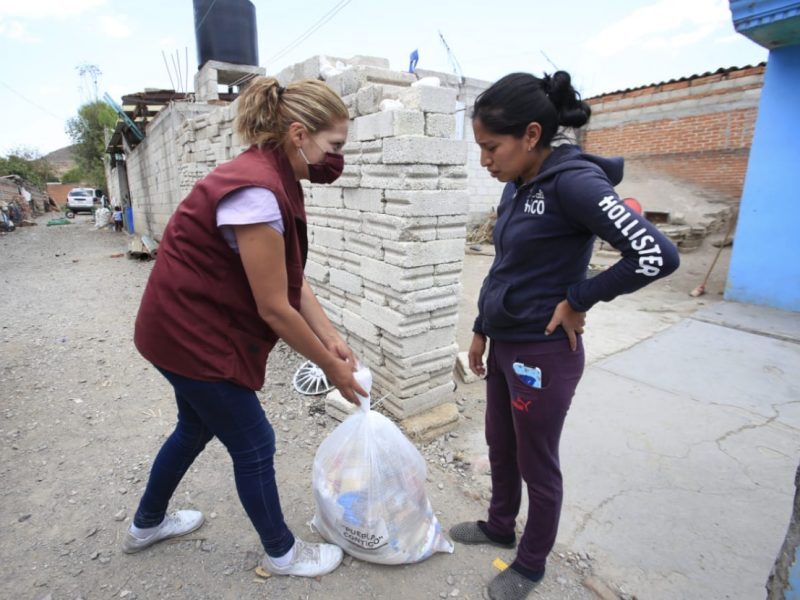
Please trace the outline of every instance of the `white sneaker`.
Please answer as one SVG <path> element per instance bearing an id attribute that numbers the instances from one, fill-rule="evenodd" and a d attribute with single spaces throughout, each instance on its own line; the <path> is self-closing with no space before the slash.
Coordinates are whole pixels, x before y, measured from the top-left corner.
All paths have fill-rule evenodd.
<path id="1" fill-rule="evenodd" d="M 337 568 L 343 559 L 343 552 L 341 548 L 332 544 L 326 544 L 308 543 L 296 538 L 294 549 L 294 555 L 290 564 L 285 567 L 279 567 L 274 564 L 269 556 L 265 555 L 262 564 L 265 569 L 274 575 L 292 575 L 304 577 L 315 577 L 327 574 Z"/>
<path id="2" fill-rule="evenodd" d="M 159 541 L 185 535 L 198 529 L 204 523 L 204 516 L 200 511 L 188 510 L 181 510 L 166 516 L 164 520 L 158 528 L 146 537 L 138 537 L 129 530 L 123 540 L 122 547 L 125 553 L 131 554 L 145 549 Z"/>

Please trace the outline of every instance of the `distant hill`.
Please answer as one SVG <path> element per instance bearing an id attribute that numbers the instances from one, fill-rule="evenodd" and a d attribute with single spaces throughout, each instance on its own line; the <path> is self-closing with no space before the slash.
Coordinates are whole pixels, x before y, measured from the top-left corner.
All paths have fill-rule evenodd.
<path id="1" fill-rule="evenodd" d="M 44 156 L 44 157 L 53 167 L 60 178 L 64 173 L 77 166 L 72 153 L 72 146 L 68 146 L 52 152 Z"/>

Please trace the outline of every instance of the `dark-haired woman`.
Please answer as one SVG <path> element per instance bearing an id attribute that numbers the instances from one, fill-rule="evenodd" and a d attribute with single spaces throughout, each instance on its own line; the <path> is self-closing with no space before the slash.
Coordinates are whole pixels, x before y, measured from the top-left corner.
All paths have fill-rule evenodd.
<path id="1" fill-rule="evenodd" d="M 520 507 L 523 480 L 527 486 L 529 505 L 527 521 L 513 564 L 489 583 L 489 596 L 495 600 L 519 600 L 526 597 L 544 576 L 546 559 L 555 542 L 562 502 L 562 479 L 559 462 L 559 442 L 564 420 L 584 367 L 582 336 L 586 312 L 599 301 L 610 301 L 620 294 L 629 293 L 673 272 L 679 265 L 677 250 L 666 237 L 622 202 L 613 188 L 622 180 L 623 158 L 607 159 L 582 153 L 581 147 L 567 143 L 553 145 L 565 128 L 579 128 L 587 123 L 592 112 L 573 87 L 568 73 L 561 71 L 540 78 L 520 72 L 504 77 L 477 98 L 472 115 L 475 139 L 481 149 L 481 165 L 506 185 L 499 204 L 494 237 L 496 257 L 481 290 L 469 355 L 470 367 L 474 374 L 487 377 L 486 435 L 492 476 L 492 497 L 487 521 L 459 523 L 450 530 L 454 540 L 467 544 L 489 544 L 506 548 L 516 547 L 515 523 Z M 622 252 L 621 261 L 595 278 L 585 278 L 596 235 Z M 486 366 L 482 363 L 488 337 L 491 342 Z"/>

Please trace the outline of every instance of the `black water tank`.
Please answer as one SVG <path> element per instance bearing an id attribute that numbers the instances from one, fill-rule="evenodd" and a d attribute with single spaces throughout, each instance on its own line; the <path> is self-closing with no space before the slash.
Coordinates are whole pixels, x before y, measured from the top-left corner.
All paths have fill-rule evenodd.
<path id="1" fill-rule="evenodd" d="M 198 62 L 198 69 L 208 61 L 213 60 L 244 65 L 258 66 L 258 50 L 256 12 L 255 6 L 249 0 L 193 0 Z"/>

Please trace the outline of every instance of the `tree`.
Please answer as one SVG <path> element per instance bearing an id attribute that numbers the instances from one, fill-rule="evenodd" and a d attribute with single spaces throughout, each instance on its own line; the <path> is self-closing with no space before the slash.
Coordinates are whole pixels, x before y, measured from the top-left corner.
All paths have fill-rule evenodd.
<path id="1" fill-rule="evenodd" d="M 105 153 L 105 145 L 104 128 L 114 128 L 117 120 L 116 112 L 112 108 L 102 101 L 94 101 L 84 104 L 79 108 L 77 116 L 68 120 L 66 131 L 74 143 L 73 151 L 78 167 L 89 181 L 98 187 L 106 189 L 103 158 Z"/>
<path id="2" fill-rule="evenodd" d="M 78 183 L 86 179 L 86 177 L 82 170 L 78 166 L 69 170 L 62 175 L 61 179 L 61 183 L 65 184 L 74 183 Z"/>
<path id="3" fill-rule="evenodd" d="M 29 181 L 45 192 L 47 181 L 57 181 L 58 178 L 53 167 L 42 155 L 37 149 L 21 146 L 8 152 L 4 157 L 0 157 L 0 176 L 9 175 L 17 175 Z"/>

